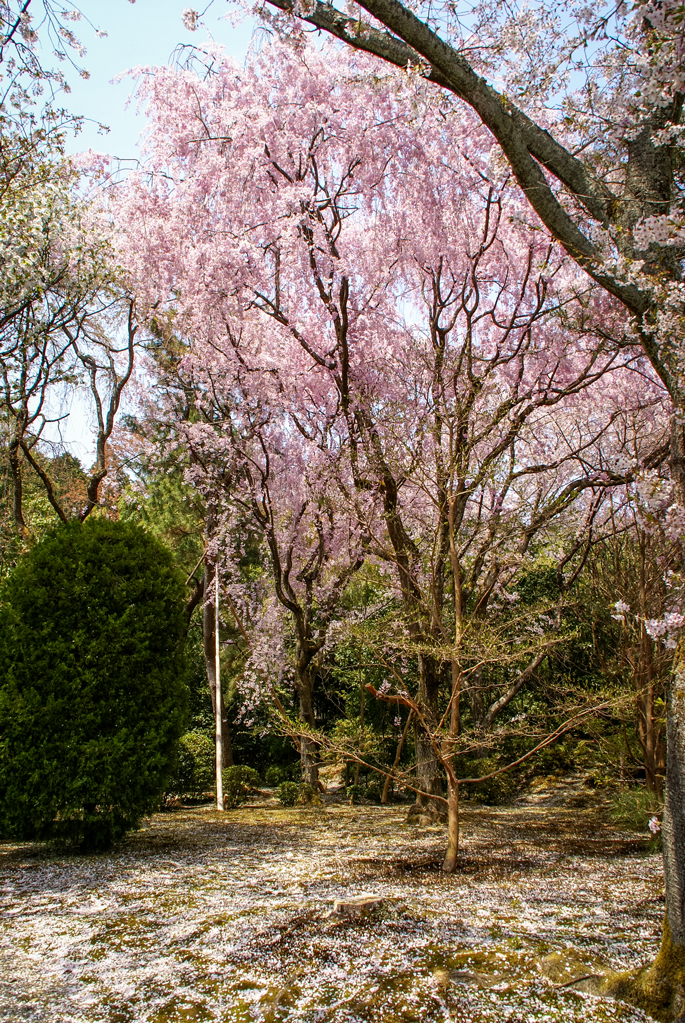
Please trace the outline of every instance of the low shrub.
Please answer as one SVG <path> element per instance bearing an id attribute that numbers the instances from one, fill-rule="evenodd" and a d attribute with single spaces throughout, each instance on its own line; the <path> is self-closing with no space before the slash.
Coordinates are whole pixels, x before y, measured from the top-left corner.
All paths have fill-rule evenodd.
<path id="1" fill-rule="evenodd" d="M 366 799 L 373 803 L 380 804 L 384 781 L 379 779 L 379 778 L 376 774 L 369 782 L 366 787 L 365 794 Z"/>
<path id="2" fill-rule="evenodd" d="M 224 799 L 224 804 L 227 809 L 233 809 L 246 802 L 252 790 L 260 785 L 261 781 L 259 774 L 254 768 L 242 765 L 234 765 L 223 770 L 222 775 Z"/>
<path id="3" fill-rule="evenodd" d="M 300 796 L 300 791 L 301 787 L 298 783 L 290 781 L 284 781 L 279 784 L 277 791 L 277 797 L 282 806 L 289 807 L 295 806 Z"/>
<path id="4" fill-rule="evenodd" d="M 352 784 L 346 787 L 346 796 L 351 804 L 357 803 L 365 795 L 366 787 L 361 784 Z"/>
<path id="5" fill-rule="evenodd" d="M 215 742 L 204 732 L 197 730 L 191 730 L 180 737 L 178 745 L 176 768 L 167 786 L 167 792 L 179 795 L 187 795 L 197 797 L 213 789 L 215 782 Z"/>
<path id="6" fill-rule="evenodd" d="M 285 780 L 283 769 L 277 765 L 272 765 L 265 771 L 265 783 L 267 787 L 278 787 L 281 782 Z"/>

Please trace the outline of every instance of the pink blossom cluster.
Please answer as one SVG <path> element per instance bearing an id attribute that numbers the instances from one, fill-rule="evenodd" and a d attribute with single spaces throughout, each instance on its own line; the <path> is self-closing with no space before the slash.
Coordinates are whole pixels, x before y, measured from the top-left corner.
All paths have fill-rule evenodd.
<path id="1" fill-rule="evenodd" d="M 645 359 L 627 346 L 597 340 L 625 333 L 622 311 L 588 282 L 537 225 L 495 156 L 490 138 L 473 118 L 447 108 L 426 84 L 392 72 L 381 78 L 370 59 L 334 49 L 273 43 L 240 68 L 216 53 L 215 74 L 204 79 L 181 69 L 148 69 L 138 90 L 150 122 L 145 145 L 146 163 L 109 195 L 122 257 L 149 318 L 183 343 L 179 367 L 195 413 L 177 429 L 192 458 L 187 478 L 217 509 L 217 552 L 255 635 L 245 688 L 252 706 L 264 680 L 280 680 L 295 646 L 297 662 L 322 656 L 330 630 L 341 629 L 343 588 L 365 560 L 397 566 L 401 546 L 407 555 L 393 582 L 399 598 L 428 602 L 436 571 L 431 552 L 448 495 L 458 508 L 457 541 L 464 568 L 501 608 L 516 603 L 515 575 L 528 564 L 530 537 L 543 534 L 552 517 L 568 513 L 567 547 L 573 553 L 601 506 L 601 493 L 635 478 L 642 455 L 662 435 L 664 398 Z M 272 578 L 246 584 L 234 567 L 242 561 L 234 538 L 255 529 Z M 541 635 L 552 625 L 542 619 L 535 627 Z"/>
<path id="2" fill-rule="evenodd" d="M 680 631 L 685 621 L 685 616 L 677 612 L 669 612 L 659 619 L 650 619 L 645 622 L 645 627 L 649 635 L 654 639 L 661 639 L 667 649 L 675 649 Z"/>

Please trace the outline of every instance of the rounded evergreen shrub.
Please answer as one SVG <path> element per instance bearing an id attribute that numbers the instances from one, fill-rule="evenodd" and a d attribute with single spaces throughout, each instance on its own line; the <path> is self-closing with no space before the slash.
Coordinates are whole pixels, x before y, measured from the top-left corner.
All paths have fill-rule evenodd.
<path id="1" fill-rule="evenodd" d="M 295 806 L 300 796 L 301 784 L 290 781 L 285 781 L 278 786 L 277 793 L 277 797 L 282 806 L 289 807 Z"/>
<path id="2" fill-rule="evenodd" d="M 284 772 L 279 766 L 274 765 L 267 767 L 265 774 L 265 784 L 269 787 L 277 787 L 284 779 Z"/>
<path id="3" fill-rule="evenodd" d="M 178 744 L 177 760 L 175 770 L 168 783 L 167 790 L 177 795 L 188 795 L 196 797 L 213 790 L 215 783 L 215 743 L 206 733 L 198 730 L 192 730 L 182 735 Z"/>
<path id="4" fill-rule="evenodd" d="M 224 806 L 228 809 L 233 809 L 247 801 L 252 790 L 260 785 L 261 780 L 258 772 L 252 767 L 241 765 L 234 765 L 223 769 L 222 780 L 224 799 Z"/>
<path id="5" fill-rule="evenodd" d="M 105 848 L 157 806 L 174 763 L 176 742 L 183 729 L 187 698 L 183 657 L 185 587 L 168 551 L 137 525 L 98 518 L 61 526 L 30 551 L 3 584 L 0 594 L 0 833 L 8 837 L 77 843 L 87 851 Z"/>

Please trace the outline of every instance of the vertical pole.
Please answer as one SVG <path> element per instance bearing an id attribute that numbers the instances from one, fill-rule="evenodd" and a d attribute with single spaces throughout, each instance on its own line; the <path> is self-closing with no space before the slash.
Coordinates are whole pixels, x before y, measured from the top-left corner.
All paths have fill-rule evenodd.
<path id="1" fill-rule="evenodd" d="M 216 763 L 216 805 L 217 811 L 224 811 L 224 802 L 222 778 L 223 762 L 222 731 L 222 704 L 220 670 L 219 604 L 219 573 L 218 562 L 215 566 L 215 741 Z"/>

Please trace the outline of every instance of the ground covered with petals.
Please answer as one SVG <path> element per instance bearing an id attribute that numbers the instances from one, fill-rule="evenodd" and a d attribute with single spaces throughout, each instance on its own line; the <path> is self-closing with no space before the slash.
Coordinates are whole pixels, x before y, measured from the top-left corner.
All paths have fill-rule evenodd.
<path id="1" fill-rule="evenodd" d="M 594 974 L 636 966 L 655 956 L 664 904 L 660 856 L 647 854 L 645 839 L 612 829 L 598 809 L 468 808 L 463 817 L 463 853 L 455 876 L 439 872 L 445 829 L 408 827 L 402 809 L 332 805 L 317 809 L 244 808 L 221 815 L 205 807 L 157 815 L 109 856 L 58 856 L 36 846 L 0 843 L 0 1020 L 49 1023 L 180 1023 L 184 1021 L 322 1021 L 380 1023 L 403 1021 L 471 1023 L 582 1023 L 647 1020 L 638 1010 L 591 994 Z M 366 894 L 385 897 L 384 907 L 358 920 L 329 914 L 335 898 Z"/>

